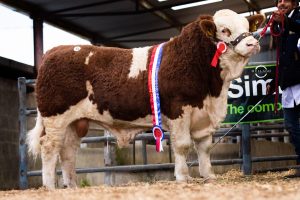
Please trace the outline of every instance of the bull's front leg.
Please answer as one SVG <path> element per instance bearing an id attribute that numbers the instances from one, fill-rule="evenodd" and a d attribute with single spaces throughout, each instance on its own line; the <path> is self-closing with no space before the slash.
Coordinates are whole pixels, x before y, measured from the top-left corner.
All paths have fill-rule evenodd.
<path id="1" fill-rule="evenodd" d="M 186 181 L 190 179 L 188 167 L 186 162 L 187 154 L 188 154 L 191 143 L 190 128 L 190 118 L 186 116 L 183 116 L 183 118 L 175 119 L 177 120 L 172 120 L 170 124 L 172 145 L 175 159 L 175 169 L 174 174 L 176 178 L 177 181 Z"/>
<path id="2" fill-rule="evenodd" d="M 200 175 L 208 181 L 212 181 L 216 179 L 216 177 L 212 169 L 210 157 L 210 148 L 212 144 L 212 136 L 210 133 L 210 135 L 203 138 L 194 140 L 194 146 L 197 152 L 199 164 L 199 171 Z"/>

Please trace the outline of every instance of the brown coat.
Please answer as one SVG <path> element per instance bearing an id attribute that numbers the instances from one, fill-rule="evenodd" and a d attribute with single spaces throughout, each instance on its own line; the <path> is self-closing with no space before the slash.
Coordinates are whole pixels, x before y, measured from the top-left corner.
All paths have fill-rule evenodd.
<path id="1" fill-rule="evenodd" d="M 97 104 L 99 112 L 102 114 L 104 110 L 108 110 L 111 114 L 113 118 L 130 121 L 151 114 L 149 99 L 147 71 L 143 71 L 135 78 L 128 78 L 129 69 L 132 61 L 132 50 L 106 47 L 88 46 L 80 46 L 80 51 L 74 51 L 75 46 L 59 46 L 48 51 L 45 55 L 39 70 L 36 87 L 38 108 L 43 117 L 48 117 L 58 114 L 62 114 L 72 105 L 76 104 L 87 96 L 86 81 L 90 81 L 95 94 L 89 97 L 93 102 Z M 203 100 L 209 95 L 216 97 L 220 94 L 223 81 L 220 77 L 220 67 L 214 68 L 209 65 L 216 49 L 215 45 L 212 40 L 204 35 L 203 31 L 200 30 L 199 21 L 195 21 L 184 28 L 180 36 L 176 37 L 164 45 L 162 60 L 159 73 L 159 91 L 161 98 L 161 104 L 162 114 L 172 119 L 178 118 L 182 112 L 182 107 L 185 105 L 197 106 L 200 110 L 203 106 Z M 90 57 L 88 65 L 84 62 L 91 51 L 94 55 Z M 150 55 L 153 48 L 149 48 L 149 55 Z M 147 70 L 150 57 L 148 55 Z"/>

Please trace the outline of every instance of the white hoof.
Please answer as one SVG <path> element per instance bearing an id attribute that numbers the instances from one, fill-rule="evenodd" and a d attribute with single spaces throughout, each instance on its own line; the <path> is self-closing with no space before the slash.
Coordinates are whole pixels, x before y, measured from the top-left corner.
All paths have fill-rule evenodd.
<path id="1" fill-rule="evenodd" d="M 206 184 L 209 183 L 215 183 L 217 179 L 215 178 L 217 177 L 208 177 L 206 178 L 205 178 L 203 182 Z"/>
<path id="2" fill-rule="evenodd" d="M 188 175 L 183 175 L 181 176 L 176 176 L 176 181 L 179 182 L 187 182 L 193 180 L 191 179 L 193 178 Z"/>

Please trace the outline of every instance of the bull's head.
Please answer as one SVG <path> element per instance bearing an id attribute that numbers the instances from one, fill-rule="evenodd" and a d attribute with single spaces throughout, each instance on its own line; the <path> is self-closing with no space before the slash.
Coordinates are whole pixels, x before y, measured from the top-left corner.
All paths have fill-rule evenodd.
<path id="1" fill-rule="evenodd" d="M 203 32 L 219 41 L 224 41 L 231 48 L 237 53 L 243 56 L 248 57 L 256 53 L 260 50 L 260 47 L 257 39 L 254 38 L 251 32 L 256 31 L 258 27 L 262 24 L 264 20 L 264 16 L 259 14 L 251 16 L 247 19 L 230 10 L 227 9 L 223 10 L 217 11 L 213 17 L 205 17 L 200 20 L 200 26 Z"/>

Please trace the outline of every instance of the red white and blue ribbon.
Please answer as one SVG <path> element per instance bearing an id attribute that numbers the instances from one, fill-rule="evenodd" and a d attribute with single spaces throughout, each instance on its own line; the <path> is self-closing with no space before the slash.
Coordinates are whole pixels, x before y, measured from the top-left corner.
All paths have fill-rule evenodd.
<path id="1" fill-rule="evenodd" d="M 158 83 L 158 73 L 160 66 L 162 54 L 163 47 L 164 43 L 161 44 L 153 47 L 153 48 L 149 65 L 148 83 L 148 87 L 150 96 L 150 102 L 152 113 L 152 119 L 153 127 L 152 132 L 154 137 L 156 141 L 156 151 L 159 152 L 163 151 L 162 142 L 164 138 L 164 132 L 163 134 L 161 123 L 162 125 L 161 118 L 160 105 L 160 101 Z"/>

